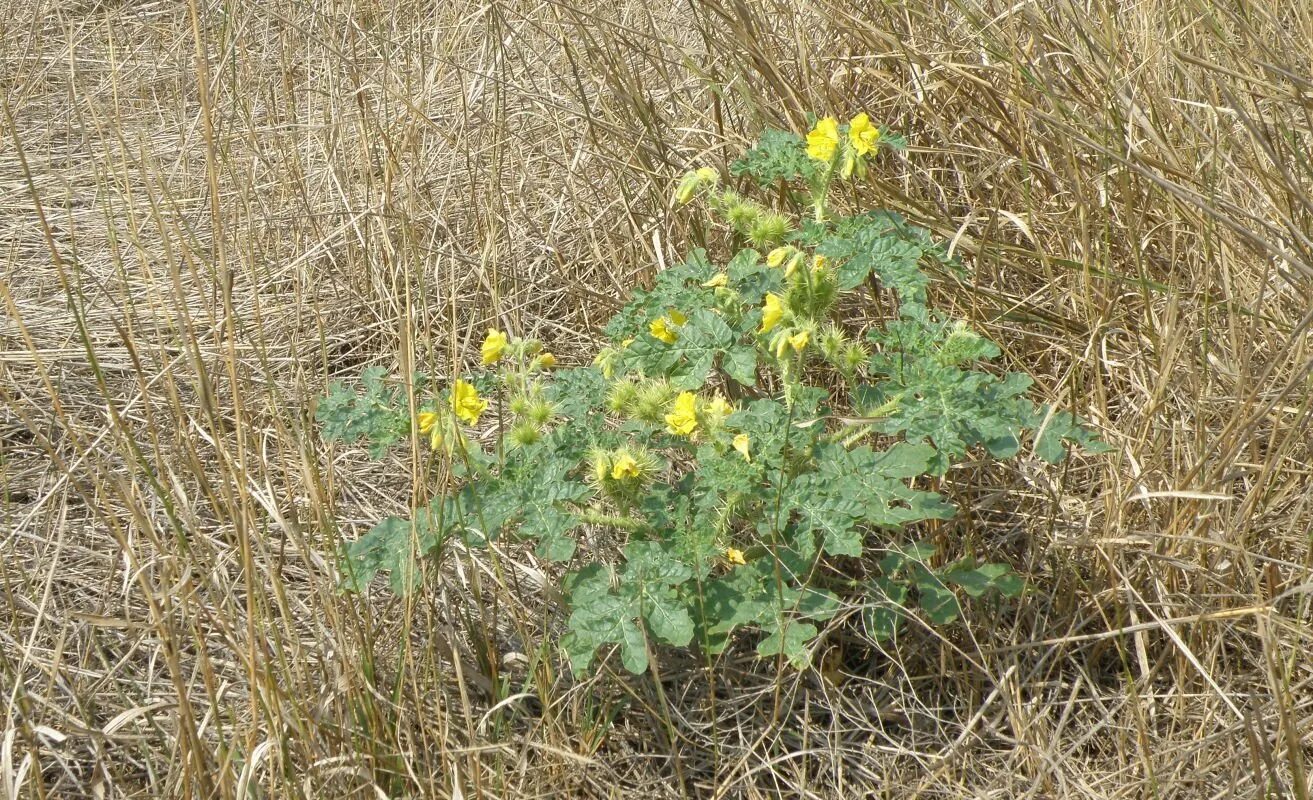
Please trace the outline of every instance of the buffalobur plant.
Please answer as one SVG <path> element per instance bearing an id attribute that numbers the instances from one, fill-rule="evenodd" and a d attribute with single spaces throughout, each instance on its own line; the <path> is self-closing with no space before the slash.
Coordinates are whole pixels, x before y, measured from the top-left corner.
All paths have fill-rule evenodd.
<path id="1" fill-rule="evenodd" d="M 724 264 L 695 249 L 681 265 L 662 271 L 605 326 L 606 343 L 590 367 L 559 369 L 538 342 L 492 329 L 482 345 L 484 372 L 454 381 L 410 419 L 405 393 L 372 371 L 358 393 L 335 384 L 319 405 L 318 418 L 328 439 L 367 439 L 375 452 L 414 436 L 448 466 L 449 487 L 415 509 L 410 519 L 388 518 L 344 548 L 344 586 L 360 592 L 383 570 L 396 593 L 414 592 L 454 538 L 474 548 L 510 538 L 535 542 L 538 557 L 564 565 L 569 629 L 560 643 L 576 671 L 617 646 L 624 667 L 642 674 L 657 646 L 694 647 L 708 658 L 722 651 L 737 631 L 754 631 L 757 654 L 807 666 L 821 625 L 844 607 L 861 607 L 867 632 L 880 639 L 892 638 L 915 608 L 933 624 L 949 624 L 961 614 L 960 596 L 1017 596 L 1024 583 L 1008 566 L 941 552 L 916 530 L 921 522 L 952 519 L 957 510 L 929 486 L 972 452 L 1006 460 L 1027 448 L 1046 462 L 1060 462 L 1073 444 L 1094 451 L 1103 446 L 1076 416 L 1028 399 L 1029 377 L 981 370 L 1000 350 L 966 323 L 929 307 L 930 275 L 961 269 L 926 232 L 887 210 L 835 217 L 828 201 L 836 184 L 863 176 L 872 158 L 904 143 L 860 114 L 847 123 L 821 118 L 806 137 L 772 129 L 724 174 L 708 166 L 691 171 L 677 184 L 676 202 L 704 209 L 736 251 Z M 897 301 L 897 317 L 881 320 L 870 312 L 879 293 Z M 486 449 L 469 434 L 495 415 L 497 432 Z M 486 414 L 492 396 L 500 398 L 500 413 Z"/>

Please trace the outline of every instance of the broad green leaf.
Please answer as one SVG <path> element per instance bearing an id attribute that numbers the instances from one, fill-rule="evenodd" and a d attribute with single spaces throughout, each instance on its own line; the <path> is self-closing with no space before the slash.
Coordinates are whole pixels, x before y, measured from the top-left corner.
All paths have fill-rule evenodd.
<path id="1" fill-rule="evenodd" d="M 758 645 L 757 652 L 760 657 L 771 657 L 782 653 L 796 669 L 803 669 L 810 664 L 811 657 L 808 645 L 820 632 L 814 624 L 787 619 L 782 619 L 777 627 L 764 639 Z"/>
<path id="2" fill-rule="evenodd" d="M 362 592 L 379 571 L 390 571 L 390 586 L 398 594 L 408 594 L 419 586 L 420 580 L 420 559 L 437 546 L 439 539 L 437 532 L 422 522 L 389 517 L 376 525 L 365 535 L 345 546 L 343 554 L 343 587 L 351 591 Z"/>

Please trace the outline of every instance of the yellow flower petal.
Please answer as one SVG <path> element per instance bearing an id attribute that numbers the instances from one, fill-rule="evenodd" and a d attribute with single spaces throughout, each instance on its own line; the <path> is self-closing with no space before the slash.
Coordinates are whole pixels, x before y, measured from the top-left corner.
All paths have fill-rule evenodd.
<path id="1" fill-rule="evenodd" d="M 766 333 L 773 329 L 782 319 L 784 310 L 782 299 L 777 295 L 773 293 L 768 293 L 764 299 L 761 333 Z"/>
<path id="2" fill-rule="evenodd" d="M 748 434 L 742 433 L 735 436 L 732 444 L 735 450 L 741 454 L 745 461 L 751 462 L 751 440 Z"/>
<path id="3" fill-rule="evenodd" d="M 735 565 L 742 565 L 746 564 L 744 551 L 731 547 L 726 549 L 725 556 L 728 562 Z"/>
<path id="4" fill-rule="evenodd" d="M 680 393 L 674 402 L 672 411 L 664 416 L 669 431 L 675 435 L 690 436 L 695 432 L 698 424 L 696 413 L 696 394 L 686 391 Z"/>
<path id="5" fill-rule="evenodd" d="M 653 337 L 668 344 L 674 343 L 678 338 L 677 333 L 668 326 L 666 317 L 662 317 L 652 321 L 649 325 L 649 331 Z"/>
<path id="6" fill-rule="evenodd" d="M 482 362 L 486 365 L 493 364 L 501 358 L 508 343 L 507 335 L 495 329 L 490 328 L 481 348 Z"/>
<path id="7" fill-rule="evenodd" d="M 807 155 L 814 160 L 827 163 L 831 162 L 837 150 L 840 140 L 837 120 L 833 117 L 827 117 L 817 121 L 815 125 L 807 137 Z"/>
<path id="8" fill-rule="evenodd" d="M 722 395 L 717 394 L 713 399 L 709 401 L 704 408 L 704 415 L 707 419 L 709 425 L 718 425 L 735 410 L 733 408 Z"/>
<path id="9" fill-rule="evenodd" d="M 773 249 L 767 256 L 766 262 L 769 267 L 776 268 L 780 267 L 789 256 L 794 252 L 795 248 L 789 245 L 786 245 Z"/>
<path id="10" fill-rule="evenodd" d="M 549 352 L 544 352 L 537 357 L 536 362 L 539 368 L 544 370 L 553 368 L 557 362 L 555 356 Z"/>
<path id="11" fill-rule="evenodd" d="M 722 272 L 700 285 L 704 288 L 723 288 L 727 286 L 728 280 L 728 276 Z"/>
<path id="12" fill-rule="evenodd" d="M 803 330 L 789 337 L 788 341 L 793 350 L 797 352 L 802 352 L 806 347 L 810 340 L 810 332 Z"/>
<path id="13" fill-rule="evenodd" d="M 488 401 L 480 398 L 476 388 L 472 385 L 462 380 L 456 380 L 453 385 L 451 397 L 453 410 L 458 418 L 471 425 L 477 425 L 481 414 L 487 409 Z"/>
<path id="14" fill-rule="evenodd" d="M 849 124 L 849 139 L 853 149 L 860 155 L 867 155 L 877 149 L 880 136 L 880 130 L 872 124 L 868 115 L 863 112 L 852 118 Z"/>
<path id="15" fill-rule="evenodd" d="M 627 453 L 621 453 L 613 461 L 611 472 L 611 478 L 615 480 L 622 480 L 630 478 L 636 478 L 640 476 L 640 469 L 635 459 Z"/>

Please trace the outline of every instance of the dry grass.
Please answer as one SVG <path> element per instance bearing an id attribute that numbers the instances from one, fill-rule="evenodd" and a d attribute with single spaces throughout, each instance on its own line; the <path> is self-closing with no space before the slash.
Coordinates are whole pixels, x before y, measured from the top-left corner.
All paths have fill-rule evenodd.
<path id="1" fill-rule="evenodd" d="M 7 0 L 0 26 L 0 575 L 1 797 L 832 797 L 1115 798 L 1308 797 L 1313 724 L 1309 624 L 1313 378 L 1313 12 L 1303 0 L 809 2 L 563 3 L 205 3 Z M 306 409 L 328 380 L 371 364 L 448 373 L 478 350 L 469 341 L 491 323 L 536 335 L 583 362 L 618 296 L 679 255 L 692 230 L 665 206 L 671 178 L 690 162 L 717 161 L 767 124 L 797 126 L 808 110 L 868 110 L 914 144 L 849 202 L 895 206 L 954 242 L 973 278 L 940 288 L 941 300 L 988 330 L 1043 391 L 1103 425 L 1116 452 L 1053 470 L 1034 463 L 956 473 L 949 489 L 972 514 L 940 535 L 1022 566 L 1036 591 L 1002 615 L 938 633 L 918 629 L 885 653 L 842 629 L 831 634 L 827 673 L 778 677 L 743 650 L 709 674 L 669 656 L 657 687 L 608 672 L 582 681 L 560 667 L 542 566 L 514 548 L 502 554 L 520 579 L 491 613 L 471 595 L 483 556 L 465 554 L 416 601 L 337 595 L 332 550 L 385 514 L 402 511 L 419 481 L 415 458 L 374 461 L 320 444 Z"/>

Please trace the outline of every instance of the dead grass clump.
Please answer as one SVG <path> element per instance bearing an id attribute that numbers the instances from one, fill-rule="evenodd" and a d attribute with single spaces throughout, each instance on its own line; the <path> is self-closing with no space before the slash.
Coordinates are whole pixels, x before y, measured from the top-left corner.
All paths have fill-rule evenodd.
<path id="1" fill-rule="evenodd" d="M 930 3 L 430 4 L 9 3 L 0 22 L 0 578 L 8 623 L 0 628 L 0 686 L 6 690 L 0 792 L 2 797 L 507 797 L 1307 797 L 1310 720 L 1308 649 L 1313 246 L 1312 11 L 1297 0 L 1006 4 L 961 0 Z M 891 649 L 846 623 L 830 633 L 814 674 L 783 675 L 735 650 L 710 672 L 674 653 L 663 658 L 663 689 L 606 672 L 576 679 L 556 659 L 552 576 L 517 548 L 502 553 L 518 588 L 495 593 L 482 555 L 460 553 L 420 598 L 339 595 L 332 552 L 422 487 L 417 458 L 368 459 L 321 446 L 307 410 L 327 381 L 372 364 L 446 374 L 471 361 L 489 324 L 544 338 L 565 362 L 590 359 L 593 335 L 627 291 L 709 234 L 666 209 L 671 178 L 691 162 L 716 164 L 764 125 L 802 127 L 805 113 L 864 110 L 908 136 L 913 147 L 842 203 L 894 207 L 952 242 L 971 278 L 937 287 L 941 300 L 1004 343 L 1008 365 L 1104 428 L 1116 452 L 1054 470 L 1025 459 L 1014 469 L 963 469 L 945 488 L 971 513 L 935 534 L 953 546 L 1002 555 L 1030 575 L 1033 595 L 947 631 L 915 626 Z"/>

